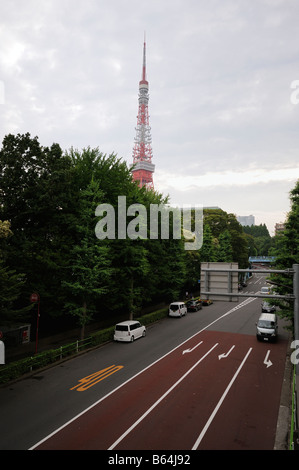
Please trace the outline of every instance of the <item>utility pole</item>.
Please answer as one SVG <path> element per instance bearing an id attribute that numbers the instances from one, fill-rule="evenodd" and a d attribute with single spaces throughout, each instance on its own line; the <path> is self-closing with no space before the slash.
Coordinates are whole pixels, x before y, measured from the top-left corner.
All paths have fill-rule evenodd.
<path id="1" fill-rule="evenodd" d="M 299 264 L 294 264 L 293 267 L 294 272 L 293 279 L 293 293 L 295 298 L 294 299 L 294 331 L 295 345 L 299 344 Z M 296 369 L 297 383 L 299 386 L 299 360 L 296 365 Z"/>

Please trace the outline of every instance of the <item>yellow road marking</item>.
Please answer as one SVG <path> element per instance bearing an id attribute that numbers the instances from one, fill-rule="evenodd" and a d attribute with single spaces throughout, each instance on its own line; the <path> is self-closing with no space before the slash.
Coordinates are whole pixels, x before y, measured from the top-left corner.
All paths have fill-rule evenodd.
<path id="1" fill-rule="evenodd" d="M 84 391 L 104 379 L 121 369 L 124 367 L 122 366 L 117 366 L 113 365 L 109 367 L 100 371 L 94 373 L 81 379 L 80 379 L 78 384 L 69 390 L 73 390 L 77 388 L 77 391 Z"/>

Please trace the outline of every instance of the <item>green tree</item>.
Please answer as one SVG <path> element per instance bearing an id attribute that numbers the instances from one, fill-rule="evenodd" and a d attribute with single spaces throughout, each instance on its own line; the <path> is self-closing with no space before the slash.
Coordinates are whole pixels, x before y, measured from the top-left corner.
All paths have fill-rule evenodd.
<path id="1" fill-rule="evenodd" d="M 275 246 L 273 249 L 273 253 L 276 257 L 275 266 L 276 269 L 286 269 L 291 268 L 293 264 L 299 264 L 299 179 L 294 188 L 291 190 L 290 195 L 291 208 L 286 220 L 284 232 L 275 238 Z M 293 281 L 292 276 L 274 273 L 270 277 L 276 293 L 283 295 L 291 294 L 293 290 Z M 280 307 L 279 315 L 290 321 L 291 328 L 293 328 L 294 312 L 294 300 L 276 300 L 276 299 L 271 302 Z"/>
<path id="2" fill-rule="evenodd" d="M 144 305 L 158 301 L 164 296 L 163 300 L 178 291 L 184 281 L 184 270 L 182 244 L 180 240 L 151 240 L 150 235 L 150 208 L 151 204 L 164 205 L 168 200 L 155 191 L 148 191 L 144 188 L 139 188 L 137 184 L 132 181 L 132 175 L 126 164 L 112 154 L 108 156 L 101 154 L 98 149 L 86 148 L 81 152 L 71 149 L 68 153 L 77 174 L 76 178 L 76 186 L 82 189 L 92 179 L 98 183 L 102 193 L 97 204 L 108 204 L 112 206 L 115 217 L 114 225 L 115 231 L 115 239 L 104 239 L 109 247 L 112 272 L 109 285 L 109 294 L 103 299 L 102 304 L 106 302 L 110 311 L 117 310 L 130 317 L 134 316 Z M 125 197 L 124 214 L 118 212 L 123 209 L 118 204 L 118 196 Z M 138 214 L 138 204 L 142 204 L 146 211 L 146 217 Z M 119 220 L 125 218 L 124 234 L 119 232 Z M 136 239 L 131 239 L 127 232 L 130 226 Z M 132 208 L 135 203 L 136 213 L 127 214 L 128 208 Z M 100 218 L 104 227 L 106 214 Z M 175 264 L 179 269 L 173 269 Z M 143 235 L 145 227 L 145 240 Z"/>
<path id="3" fill-rule="evenodd" d="M 11 322 L 23 319 L 31 307 L 29 306 L 22 308 L 16 308 L 16 302 L 20 298 L 21 290 L 25 281 L 25 275 L 17 272 L 17 271 L 9 269 L 9 267 L 5 266 L 5 262 L 3 256 L 3 247 L 1 242 L 5 239 L 13 235 L 11 231 L 9 221 L 0 221 L 0 311 L 1 315 L 0 319 L 2 323 L 2 326 L 5 321 Z"/>
<path id="4" fill-rule="evenodd" d="M 248 249 L 248 255 L 251 256 L 256 256 L 258 255 L 258 251 L 256 246 L 255 239 L 253 236 L 245 232 L 245 236 L 247 241 Z"/>
<path id="5" fill-rule="evenodd" d="M 243 230 L 249 243 L 249 255 L 252 256 L 256 255 L 259 256 L 267 256 L 272 245 L 272 239 L 267 228 L 265 224 L 261 224 L 259 225 L 243 226 Z"/>
<path id="6" fill-rule="evenodd" d="M 231 236 L 228 230 L 227 229 L 219 235 L 219 244 L 217 256 L 217 260 L 221 262 L 232 262 L 233 260 L 233 252 L 231 244 Z"/>
<path id="7" fill-rule="evenodd" d="M 86 190 L 82 190 L 80 194 L 78 210 L 80 217 L 76 226 L 76 231 L 78 243 L 72 247 L 68 264 L 66 268 L 68 276 L 68 280 L 63 280 L 62 285 L 70 294 L 65 302 L 65 309 L 71 314 L 77 317 L 81 330 L 81 339 L 83 339 L 85 334 L 85 327 L 91 320 L 96 310 L 96 302 L 109 292 L 109 285 L 111 274 L 110 250 L 108 244 L 98 240 L 95 236 L 94 230 L 96 223 L 95 210 L 102 196 L 102 192 L 99 188 L 99 183 L 92 180 Z"/>
<path id="8" fill-rule="evenodd" d="M 203 243 L 201 249 L 199 250 L 200 254 L 200 261 L 203 262 L 213 262 L 217 261 L 216 248 L 215 239 L 213 236 L 212 231 L 210 225 L 206 224 L 204 224 L 203 233 Z"/>
<path id="9" fill-rule="evenodd" d="M 231 242 L 233 254 L 233 261 L 238 263 L 240 269 L 247 268 L 249 261 L 248 246 L 246 237 L 244 233 L 241 224 L 237 220 L 235 214 L 228 214 L 228 228 L 231 238 Z"/>
<path id="10" fill-rule="evenodd" d="M 230 241 L 232 253 L 232 257 L 231 261 L 238 262 L 240 268 L 244 268 L 248 267 L 248 259 L 249 253 L 246 235 L 244 233 L 241 225 L 237 220 L 235 215 L 227 213 L 220 209 L 204 209 L 204 225 L 209 225 L 211 233 L 214 238 L 214 247 L 219 250 L 219 243 L 220 245 L 219 236 L 227 230 L 230 236 Z M 212 253 L 213 261 L 217 260 L 216 253 Z M 208 260 L 204 259 L 206 261 L 212 261 L 212 259 Z M 201 250 L 205 251 L 204 246 Z M 206 258 L 205 253 L 203 258 Z"/>
<path id="11" fill-rule="evenodd" d="M 199 285 L 198 281 L 200 280 L 200 250 L 191 250 L 185 252 L 186 280 L 185 285 L 186 283 L 186 291 L 195 293 L 193 292 L 199 291 Z"/>
<path id="12" fill-rule="evenodd" d="M 25 275 L 19 273 L 15 270 L 9 269 L 9 267 L 5 266 L 4 262 L 0 257 L 0 308 L 1 314 L 0 319 L 3 325 L 4 321 L 12 322 L 17 321 L 23 321 L 27 315 L 32 306 L 28 305 L 25 307 L 18 308 L 16 305 L 19 298 L 21 294 L 21 290 L 25 282 Z"/>
<path id="13" fill-rule="evenodd" d="M 227 229 L 228 219 L 228 214 L 224 211 L 221 209 L 204 209 L 204 223 L 208 225 L 210 225 L 209 226 L 214 237 L 218 239 L 219 235 Z"/>
<path id="14" fill-rule="evenodd" d="M 256 238 L 259 237 L 266 237 L 270 238 L 270 235 L 266 225 L 265 224 L 261 224 L 259 225 L 243 226 L 243 228 L 244 232 Z"/>
<path id="15" fill-rule="evenodd" d="M 67 259 L 72 243 L 72 231 L 76 209 L 76 189 L 73 184 L 71 162 L 68 158 L 63 156 L 59 144 L 53 144 L 50 148 L 40 146 L 37 137 L 32 138 L 28 133 L 23 135 L 9 135 L 4 138 L 0 156 L 0 217 L 9 221 L 14 235 L 6 244 L 5 255 L 8 264 L 12 269 L 20 271 L 26 274 L 26 281 L 22 293 L 23 303 L 27 305 L 29 296 L 32 291 L 37 291 L 40 295 L 44 318 L 61 311 L 61 283 L 64 273 L 63 267 Z"/>

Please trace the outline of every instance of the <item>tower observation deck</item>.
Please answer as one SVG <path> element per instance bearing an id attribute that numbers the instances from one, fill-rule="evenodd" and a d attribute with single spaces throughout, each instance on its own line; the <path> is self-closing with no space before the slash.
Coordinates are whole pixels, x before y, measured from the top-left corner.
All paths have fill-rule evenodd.
<path id="1" fill-rule="evenodd" d="M 133 165 L 132 172 L 133 180 L 138 181 L 140 187 L 145 186 L 150 189 L 154 189 L 153 180 L 153 175 L 155 167 L 152 163 L 151 131 L 149 124 L 148 106 L 149 98 L 148 90 L 149 86 L 148 82 L 146 79 L 146 43 L 144 39 L 143 53 L 142 78 L 139 83 L 138 109 L 136 133 L 135 142 L 133 150 Z"/>

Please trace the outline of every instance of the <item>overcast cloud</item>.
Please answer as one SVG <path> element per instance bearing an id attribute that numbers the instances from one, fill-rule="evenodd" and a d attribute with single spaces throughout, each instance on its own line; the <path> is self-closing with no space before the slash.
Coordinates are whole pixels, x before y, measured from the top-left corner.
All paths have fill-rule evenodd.
<path id="1" fill-rule="evenodd" d="M 138 0 L 0 0 L 0 140 L 8 133 L 31 133 L 45 146 L 58 142 L 63 149 L 97 147 L 104 153 L 115 153 L 131 164 L 138 105 L 138 83 L 141 78 L 143 38 L 146 31 L 147 53 L 147 76 L 150 88 L 149 108 L 152 137 L 155 190 L 170 195 L 171 203 L 216 206 L 238 215 L 255 215 L 257 224 L 265 222 L 272 235 L 275 222 L 283 221 L 289 209 L 289 193 L 299 177 L 299 105 L 291 101 L 292 83 L 299 79 L 299 2 L 294 0 L 152 0 L 145 2 Z"/>

